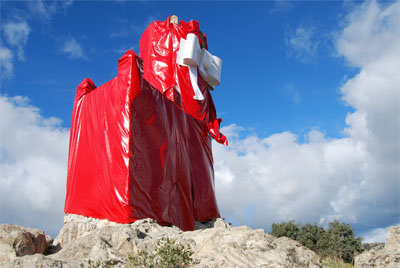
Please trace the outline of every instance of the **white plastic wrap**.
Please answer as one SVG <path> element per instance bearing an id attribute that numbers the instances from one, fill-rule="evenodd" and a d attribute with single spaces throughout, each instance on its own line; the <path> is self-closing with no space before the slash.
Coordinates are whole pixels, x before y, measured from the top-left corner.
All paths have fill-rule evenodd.
<path id="1" fill-rule="evenodd" d="M 216 56 L 212 55 L 208 50 L 200 48 L 198 38 L 195 34 L 189 33 L 185 39 L 181 38 L 180 43 L 180 47 L 177 56 L 177 64 L 184 66 L 198 67 L 201 74 L 204 79 L 212 86 L 218 86 L 220 83 L 222 64 L 222 60 Z M 195 89 L 195 85 L 192 84 L 194 89 Z"/>

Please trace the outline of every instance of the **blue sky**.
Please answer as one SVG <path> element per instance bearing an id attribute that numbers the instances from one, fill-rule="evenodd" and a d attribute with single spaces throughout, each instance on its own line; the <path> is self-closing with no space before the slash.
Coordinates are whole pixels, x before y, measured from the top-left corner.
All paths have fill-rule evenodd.
<path id="1" fill-rule="evenodd" d="M 343 59 L 335 56 L 331 35 L 338 29 L 337 18 L 345 11 L 341 2 L 304 2 L 292 4 L 283 11 L 275 10 L 275 2 L 204 2 L 121 2 L 81 2 L 77 1 L 45 20 L 40 14 L 34 14 L 28 19 L 30 31 L 25 50 L 26 60 L 14 62 L 14 77 L 2 82 L 2 92 L 11 95 L 24 95 L 30 97 L 32 105 L 40 107 L 44 116 L 56 116 L 63 119 L 65 128 L 70 126 L 71 103 L 76 86 L 84 77 L 89 77 L 99 86 L 116 75 L 116 60 L 128 49 L 138 50 L 141 33 L 152 20 L 164 20 L 171 14 L 176 14 L 185 21 L 192 19 L 198 20 L 209 41 L 210 51 L 224 60 L 223 82 L 213 95 L 219 112 L 227 125 L 234 123 L 267 135 L 280 131 L 291 130 L 301 133 L 315 127 L 323 128 L 329 136 L 340 136 L 344 124 L 343 119 L 349 110 L 340 99 L 339 88 L 344 75 L 353 72 L 343 64 Z M 2 2 L 2 17 L 5 22 L 15 20 L 15 14 L 24 14 L 31 12 L 26 2 Z M 288 39 L 295 38 L 299 26 L 310 32 L 310 36 L 304 40 L 306 48 L 287 46 Z M 78 44 L 81 52 L 63 52 L 63 46 Z"/>
<path id="2" fill-rule="evenodd" d="M 54 236 L 62 223 L 62 210 L 64 201 L 67 151 L 71 112 L 76 86 L 87 76 L 100 86 L 116 75 L 118 58 L 129 48 L 139 53 L 139 39 L 146 26 L 154 20 L 165 20 L 171 13 L 186 21 L 193 19 L 199 21 L 201 30 L 207 35 L 209 50 L 223 60 L 221 84 L 213 93 L 215 105 L 231 144 L 226 148 L 219 145 L 214 146 L 217 197 L 222 216 L 237 224 L 244 224 L 269 229 L 272 222 L 295 220 L 299 222 L 315 222 L 325 225 L 334 218 L 352 224 L 360 235 L 371 241 L 383 241 L 386 227 L 400 223 L 399 186 L 399 50 L 399 2 L 354 1 L 262 1 L 250 2 L 228 1 L 212 2 L 92 1 L 46 2 L 42 1 L 1 1 L 0 67 L 1 71 L 1 185 L 1 221 L 41 228 Z M 50 221 L 44 225 L 42 218 L 47 217 Z M 26 215 L 38 215 L 27 220 Z"/>

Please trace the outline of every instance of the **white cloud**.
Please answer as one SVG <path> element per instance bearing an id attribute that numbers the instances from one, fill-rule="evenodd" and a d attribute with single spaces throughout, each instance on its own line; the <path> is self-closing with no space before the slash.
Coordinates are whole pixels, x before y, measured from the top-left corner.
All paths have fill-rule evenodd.
<path id="1" fill-rule="evenodd" d="M 38 109 L 29 105 L 27 98 L 21 97 L 12 97 L 0 96 L 0 185 L 0 214 L 2 223 L 12 223 L 36 228 L 40 228 L 53 235 L 57 234 L 63 222 L 63 208 L 65 195 L 69 131 L 60 127 L 61 121 L 55 118 L 45 118 L 41 116 Z"/>
<path id="2" fill-rule="evenodd" d="M 60 49 L 60 51 L 68 55 L 68 57 L 76 59 L 87 59 L 87 56 L 86 56 L 80 43 L 77 42 L 75 38 L 70 38 L 66 40 L 65 40 Z"/>
<path id="3" fill-rule="evenodd" d="M 9 45 L 17 48 L 17 54 L 19 59 L 22 60 L 24 59 L 24 48 L 27 42 L 29 34 L 31 30 L 27 22 L 26 21 L 23 21 L 19 22 L 9 22 L 3 25 L 3 30 L 5 34 L 6 39 Z"/>
<path id="4" fill-rule="evenodd" d="M 11 77 L 13 73 L 13 54 L 11 50 L 5 47 L 0 46 L 0 73 L 1 75 L 0 79 L 6 79 Z"/>
<path id="5" fill-rule="evenodd" d="M 47 20 L 51 18 L 57 11 L 57 1 L 47 2 L 40 0 L 29 1 L 29 7 L 32 14 L 36 15 L 41 18 Z"/>
<path id="6" fill-rule="evenodd" d="M 18 60 L 24 60 L 24 49 L 26 45 L 31 29 L 26 21 L 21 21 L 17 22 L 8 22 L 2 25 L 1 29 L 3 32 L 6 40 L 9 47 L 0 44 L 0 62 L 1 80 L 8 79 L 13 76 L 14 64 L 14 56 L 16 53 Z"/>
<path id="7" fill-rule="evenodd" d="M 262 138 L 255 136 L 249 136 L 243 139 L 239 138 L 234 138 L 229 134 L 230 144 L 227 148 L 218 145 L 213 147 L 215 163 L 217 196 L 223 217 L 233 218 L 238 222 L 243 224 L 248 220 L 245 211 L 250 208 L 254 211 L 253 219 L 251 223 L 259 227 L 270 227 L 272 222 L 283 221 L 294 219 L 304 222 L 310 221 L 324 223 L 334 219 L 354 222 L 354 214 L 345 212 L 346 206 L 354 202 L 352 190 L 357 190 L 357 186 L 362 179 L 362 174 L 358 174 L 359 168 L 365 161 L 366 155 L 365 151 L 357 142 L 350 139 L 340 139 L 330 140 L 325 138 L 323 133 L 313 130 L 308 135 L 308 143 L 300 144 L 295 134 L 287 132 L 272 135 L 266 138 Z M 237 134 L 235 127 L 231 126 L 228 132 Z"/>
<path id="8" fill-rule="evenodd" d="M 378 242 L 385 243 L 386 239 L 387 231 L 388 231 L 388 227 L 383 227 L 385 228 L 377 228 L 367 233 L 362 237 L 364 238 L 363 242 L 370 243 Z"/>
<path id="9" fill-rule="evenodd" d="M 315 62 L 315 58 L 317 50 L 319 45 L 319 41 L 316 38 L 315 28 L 311 27 L 307 27 L 300 25 L 295 31 L 287 30 L 285 33 L 285 37 L 286 53 L 288 57 L 293 56 L 302 62 Z"/>
<path id="10" fill-rule="evenodd" d="M 345 28 L 337 41 L 337 45 L 339 54 L 344 56 L 351 63 L 359 67 L 382 63 L 382 60 L 391 60 L 384 57 L 395 56 L 398 58 L 400 52 L 398 47 L 400 36 L 398 33 L 399 21 L 398 12 L 399 14 L 399 3 L 394 3 L 388 8 L 382 10 L 376 1 L 370 1 L 354 11 L 347 18 L 348 27 Z M 377 57 L 382 58 L 378 61 Z M 380 51 L 384 48 L 385 51 Z M 391 52 L 384 52 L 388 50 Z"/>
<path id="11" fill-rule="evenodd" d="M 233 125 L 223 129 L 228 135 L 230 142 L 229 148 L 217 145 L 213 147 L 215 164 L 217 197 L 222 215 L 235 222 L 242 224 L 250 223 L 258 227 L 270 227 L 272 222 L 286 221 L 294 219 L 300 222 L 315 222 L 324 224 L 335 219 L 352 224 L 361 232 L 394 224 L 398 224 L 400 216 L 399 154 L 400 150 L 399 116 L 400 98 L 398 71 L 400 67 L 399 47 L 400 47 L 399 35 L 400 27 L 398 18 L 399 2 L 382 7 L 372 1 L 359 5 L 356 10 L 348 15 L 348 19 L 337 39 L 337 50 L 345 59 L 360 68 L 359 73 L 343 84 L 341 90 L 344 101 L 355 109 L 354 113 L 349 113 L 346 118 L 347 127 L 343 131 L 348 135 L 343 138 L 327 139 L 321 131 L 314 130 L 308 133 L 304 143 L 299 142 L 297 136 L 290 132 L 278 133 L 265 138 L 257 136 L 240 137 L 240 129 Z M 314 50 L 306 44 L 310 38 L 300 39 L 298 47 L 310 51 Z M 381 234 L 375 236 L 371 234 L 368 240 L 380 239 Z M 298 43 L 294 37 L 292 44 Z M 253 211 L 251 216 L 245 211 Z"/>
<path id="12" fill-rule="evenodd" d="M 65 10 L 71 6 L 72 6 L 74 0 L 54 1 L 34 0 L 28 2 L 28 5 L 31 13 L 42 19 L 47 20 L 51 19 L 54 15 L 63 10 Z"/>

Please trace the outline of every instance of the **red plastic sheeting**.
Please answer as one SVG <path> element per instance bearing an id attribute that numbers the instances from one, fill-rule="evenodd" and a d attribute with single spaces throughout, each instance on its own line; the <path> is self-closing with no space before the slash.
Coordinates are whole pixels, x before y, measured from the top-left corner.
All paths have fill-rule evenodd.
<path id="1" fill-rule="evenodd" d="M 73 111 L 70 138 L 65 212 L 101 219 L 106 219 L 120 223 L 127 223 L 147 217 L 153 218 L 162 224 L 172 224 L 178 226 L 183 230 L 194 230 L 194 221 L 205 221 L 219 217 L 214 191 L 214 175 L 210 136 L 208 134 L 209 128 L 201 121 L 187 114 L 187 110 L 181 108 L 143 79 L 140 70 L 142 66 L 141 59 L 132 51 L 128 51 L 119 61 L 118 76 L 97 89 L 90 79 L 86 79 L 78 86 Z M 215 110 L 210 95 L 206 113 Z M 213 119 L 206 122 L 213 124 Z"/>
<path id="2" fill-rule="evenodd" d="M 186 39 L 187 34 L 192 33 L 197 35 L 199 40 L 200 45 L 208 49 L 206 36 L 200 32 L 199 23 L 193 20 L 187 23 L 181 20 L 180 25 L 171 23 L 169 18 L 165 21 L 156 21 L 150 24 L 141 36 L 140 43 L 140 56 L 144 62 L 144 79 L 168 98 L 183 109 L 187 113 L 199 120 L 206 126 L 209 132 L 217 142 L 227 145 L 227 138 L 219 132 L 219 126 L 222 119 L 217 119 L 214 104 L 206 82 L 198 72 L 198 85 L 205 100 L 197 100 L 193 98 L 195 94 L 190 79 L 189 68 L 185 66 L 181 66 L 176 63 L 181 38 Z"/>

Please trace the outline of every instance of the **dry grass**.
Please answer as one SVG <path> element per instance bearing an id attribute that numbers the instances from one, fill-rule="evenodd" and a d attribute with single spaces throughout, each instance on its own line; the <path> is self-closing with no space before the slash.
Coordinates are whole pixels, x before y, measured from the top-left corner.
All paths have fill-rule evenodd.
<path id="1" fill-rule="evenodd" d="M 334 261 L 330 259 L 324 259 L 323 262 L 323 267 L 330 268 L 354 268 L 354 266 L 353 265 L 349 263 L 345 263 L 340 261 Z"/>

